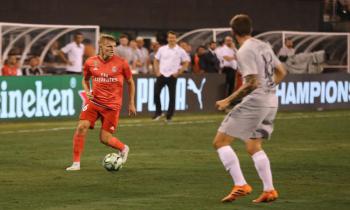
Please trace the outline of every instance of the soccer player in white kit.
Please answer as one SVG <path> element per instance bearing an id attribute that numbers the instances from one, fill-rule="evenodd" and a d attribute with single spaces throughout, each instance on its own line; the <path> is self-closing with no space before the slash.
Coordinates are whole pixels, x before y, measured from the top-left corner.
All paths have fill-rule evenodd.
<path id="1" fill-rule="evenodd" d="M 243 85 L 236 91 L 226 98 L 215 103 L 219 110 L 223 110 L 230 105 L 230 102 L 243 98 L 241 103 L 235 106 L 226 116 L 218 130 L 214 140 L 213 145 L 217 151 L 220 159 L 226 169 L 232 177 L 234 184 L 232 191 L 222 199 L 222 202 L 231 202 L 242 196 L 249 195 L 252 191 L 252 187 L 246 181 L 241 170 L 239 160 L 235 152 L 230 145 L 236 139 L 240 139 L 244 141 L 247 151 L 251 156 L 258 174 L 263 183 L 263 193 L 256 199 L 252 201 L 256 203 L 275 201 L 278 197 L 278 193 L 273 185 L 272 176 L 269 159 L 262 148 L 262 144 L 264 140 L 269 138 L 273 130 L 273 121 L 277 112 L 278 104 L 278 100 L 275 93 L 276 89 L 276 85 L 280 83 L 287 73 L 268 44 L 251 37 L 252 29 L 252 23 L 250 17 L 246 15 L 241 14 L 235 16 L 230 22 L 233 36 L 241 46 L 237 53 L 238 68 L 244 80 Z"/>

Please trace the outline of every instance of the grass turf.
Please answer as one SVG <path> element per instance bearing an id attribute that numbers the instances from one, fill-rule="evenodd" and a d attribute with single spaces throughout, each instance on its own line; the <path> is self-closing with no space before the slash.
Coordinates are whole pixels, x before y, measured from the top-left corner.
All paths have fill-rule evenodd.
<path id="1" fill-rule="evenodd" d="M 99 143 L 98 138 L 98 129 L 89 132 L 82 160 L 82 171 L 68 172 L 64 170 L 71 163 L 72 137 L 76 121 L 65 121 L 0 123 L 0 209 L 53 210 L 93 210 L 115 209 L 132 210 L 181 210 L 272 209 L 294 210 L 299 209 L 317 210 L 326 209 L 348 209 L 350 204 L 350 130 L 350 111 L 283 113 L 278 115 L 272 140 L 266 143 L 264 147 L 271 160 L 275 185 L 280 192 L 280 199 L 270 204 L 252 204 L 251 200 L 257 197 L 261 192 L 262 186 L 256 172 L 251 159 L 246 153 L 242 142 L 236 141 L 233 145 L 240 159 L 242 168 L 247 180 L 254 188 L 253 194 L 229 204 L 222 204 L 218 201 L 231 190 L 232 181 L 219 161 L 216 152 L 212 149 L 211 142 L 224 115 L 177 115 L 172 125 L 167 125 L 161 122 L 155 123 L 148 119 L 141 118 L 131 119 L 121 119 L 117 136 L 131 147 L 131 152 L 126 166 L 119 172 L 111 173 L 104 170 L 101 165 L 102 157 L 113 150 Z"/>

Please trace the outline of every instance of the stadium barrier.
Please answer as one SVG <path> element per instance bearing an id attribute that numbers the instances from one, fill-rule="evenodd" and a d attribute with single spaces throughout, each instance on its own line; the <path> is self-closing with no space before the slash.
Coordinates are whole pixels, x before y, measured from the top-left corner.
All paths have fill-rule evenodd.
<path id="1" fill-rule="evenodd" d="M 30 120 L 50 118 L 77 118 L 82 107 L 83 102 L 86 98 L 81 85 L 81 76 L 39 76 L 17 77 L 0 77 L 0 121 L 15 120 Z M 296 75 L 288 75 L 286 79 L 278 86 L 276 94 L 279 96 L 280 110 L 304 110 L 335 109 L 350 108 L 350 75 L 346 73 L 342 74 Z M 215 105 L 215 101 L 224 97 L 224 75 L 214 74 L 205 74 L 200 76 L 194 75 L 188 75 L 178 78 L 176 92 L 176 112 L 216 112 Z M 139 115 L 152 115 L 155 109 L 153 101 L 153 95 L 155 78 L 150 76 L 134 76 L 136 87 L 136 108 Z M 161 93 L 162 109 L 166 111 L 169 98 L 167 88 L 164 88 Z M 127 107 L 125 103 L 122 110 L 122 116 L 127 116 Z M 124 88 L 124 100 L 127 101 L 127 88 Z"/>

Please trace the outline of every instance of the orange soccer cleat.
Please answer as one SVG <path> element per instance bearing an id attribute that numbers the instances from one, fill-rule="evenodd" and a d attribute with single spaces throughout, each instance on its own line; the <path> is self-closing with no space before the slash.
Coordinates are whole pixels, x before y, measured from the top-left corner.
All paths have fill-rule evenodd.
<path id="1" fill-rule="evenodd" d="M 245 185 L 239 186 L 234 186 L 231 192 L 225 197 L 220 201 L 223 202 L 231 202 L 235 200 L 239 197 L 247 195 L 251 193 L 252 191 L 252 187 L 250 185 L 246 184 Z"/>
<path id="2" fill-rule="evenodd" d="M 276 190 L 272 190 L 270 191 L 264 191 L 257 199 L 253 200 L 254 203 L 267 202 L 271 202 L 277 199 L 278 197 L 278 192 Z"/>

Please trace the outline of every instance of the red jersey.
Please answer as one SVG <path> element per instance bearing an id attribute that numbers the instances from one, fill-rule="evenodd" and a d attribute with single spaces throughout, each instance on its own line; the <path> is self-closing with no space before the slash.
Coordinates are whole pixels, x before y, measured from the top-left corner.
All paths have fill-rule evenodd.
<path id="1" fill-rule="evenodd" d="M 16 65 L 12 67 L 9 67 L 11 66 L 5 64 L 2 69 L 2 76 L 17 76 L 17 71 L 18 67 Z"/>
<path id="2" fill-rule="evenodd" d="M 130 68 L 128 64 L 125 60 L 120 57 L 116 56 L 111 57 L 109 60 L 105 61 L 98 56 L 94 56 L 87 59 L 84 65 L 84 77 L 87 79 L 92 79 L 92 90 L 93 98 L 92 102 L 94 102 L 98 105 L 107 107 L 114 110 L 118 110 L 121 109 L 123 93 L 123 86 L 124 78 L 128 80 L 133 77 Z"/>

